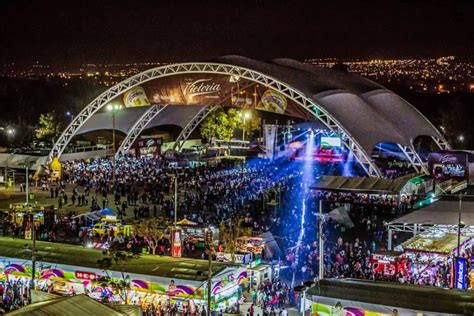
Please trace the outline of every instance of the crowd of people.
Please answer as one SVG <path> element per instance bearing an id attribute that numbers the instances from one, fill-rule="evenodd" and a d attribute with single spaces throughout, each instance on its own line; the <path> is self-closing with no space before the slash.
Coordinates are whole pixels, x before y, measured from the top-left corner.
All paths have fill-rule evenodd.
<path id="1" fill-rule="evenodd" d="M 315 164 L 309 168 L 304 162 L 278 160 L 272 162 L 256 158 L 244 164 L 226 161 L 210 166 L 202 166 L 194 168 L 170 166 L 168 162 L 161 158 L 123 156 L 117 159 L 115 169 L 110 159 L 100 158 L 83 161 L 72 161 L 64 163 L 62 181 L 42 185 L 42 189 L 50 191 L 51 199 L 57 199 L 59 208 L 71 205 L 87 207 L 91 212 L 109 207 L 117 211 L 119 219 L 129 223 L 150 219 L 158 221 L 165 227 L 173 222 L 175 208 L 174 201 L 175 182 L 177 186 L 178 219 L 186 218 L 199 224 L 222 226 L 239 224 L 253 235 L 268 231 L 272 232 L 278 243 L 285 251 L 283 261 L 288 268 L 282 272 L 282 279 L 275 283 L 263 282 L 253 294 L 252 299 L 255 306 L 260 306 L 266 315 L 273 315 L 291 301 L 289 286 L 318 277 L 320 255 L 317 238 L 317 225 L 322 218 L 318 217 L 319 200 L 324 200 L 327 211 L 343 205 L 350 205 L 347 210 L 353 226 L 336 221 L 330 217 L 325 219 L 324 234 L 326 241 L 324 263 L 325 277 L 346 277 L 370 279 L 388 279 L 399 282 L 445 286 L 449 276 L 448 267 L 441 264 L 437 270 L 440 276 L 427 278 L 416 275 L 396 275 L 388 278 L 371 270 L 370 257 L 375 250 L 385 247 L 385 225 L 387 221 L 412 207 L 417 199 L 410 197 L 400 201 L 391 196 L 377 196 L 316 191 L 310 189 L 312 181 L 327 171 Z M 163 236 L 145 235 L 135 232 L 128 237 L 111 234 L 91 236 L 97 240 L 109 244 L 120 243 L 133 252 L 139 253 L 143 247 L 148 247 L 150 253 L 162 255 L 169 254 L 170 242 Z M 68 225 L 61 225 L 84 245 L 92 239 L 80 219 L 70 213 Z M 161 315 L 178 306 L 148 307 L 146 313 L 150 315 Z M 57 236 L 42 228 L 40 236 L 53 242 Z M 193 245 L 184 249 L 189 252 Z"/>
<path id="2" fill-rule="evenodd" d="M 2 315 L 26 305 L 29 303 L 29 298 L 30 294 L 29 289 L 29 282 L 18 279 L 16 280 L 10 280 L 0 281 L 0 315 Z"/>

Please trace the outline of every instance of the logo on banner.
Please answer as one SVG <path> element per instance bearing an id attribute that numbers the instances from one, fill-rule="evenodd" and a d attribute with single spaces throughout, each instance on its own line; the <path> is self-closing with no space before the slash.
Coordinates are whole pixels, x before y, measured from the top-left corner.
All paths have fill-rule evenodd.
<path id="1" fill-rule="evenodd" d="M 457 157 L 456 157 L 452 155 L 446 154 L 448 155 L 443 155 L 440 160 L 442 164 L 451 163 L 456 163 L 457 161 Z"/>
<path id="2" fill-rule="evenodd" d="M 75 271 L 75 277 L 76 279 L 85 280 L 93 280 L 97 278 L 97 276 L 96 274 L 92 272 L 80 271 Z"/>
<path id="3" fill-rule="evenodd" d="M 185 87 L 183 93 L 187 101 L 192 101 L 193 97 L 204 95 L 212 94 L 220 92 L 222 88 L 220 83 L 216 83 L 211 81 L 213 79 L 199 79 L 191 82 L 187 82 Z M 219 96 L 214 96 L 217 97 Z"/>
<path id="4" fill-rule="evenodd" d="M 466 289 L 466 274 L 467 262 L 465 258 L 457 258 L 455 262 L 455 270 L 454 279 L 455 285 L 454 283 L 456 289 Z"/>
<path id="5" fill-rule="evenodd" d="M 148 99 L 145 91 L 143 87 L 139 86 L 136 87 L 124 93 L 123 100 L 126 108 L 133 107 L 146 106 L 150 105 L 150 103 Z"/>

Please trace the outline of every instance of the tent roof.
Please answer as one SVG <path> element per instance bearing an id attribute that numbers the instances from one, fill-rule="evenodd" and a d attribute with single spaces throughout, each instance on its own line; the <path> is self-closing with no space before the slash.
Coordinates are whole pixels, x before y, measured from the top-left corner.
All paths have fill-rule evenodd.
<path id="1" fill-rule="evenodd" d="M 435 287 L 411 285 L 395 283 L 348 279 L 324 279 L 306 292 L 310 295 L 320 296 L 373 304 L 392 306 L 400 308 L 439 313 L 460 314 L 472 315 L 474 312 L 474 292 L 470 291 L 447 290 Z M 430 304 L 426 304 L 429 297 Z M 394 299 L 394 293 L 396 293 L 396 299 Z"/>
<path id="2" fill-rule="evenodd" d="M 204 260 L 186 258 L 162 257 L 154 255 L 150 255 L 142 254 L 140 257 L 126 262 L 122 262 L 119 266 L 114 265 L 108 270 L 157 277 L 177 279 L 199 282 L 207 280 L 208 268 L 208 262 Z M 66 244 L 53 243 L 36 241 L 37 256 L 44 262 L 54 264 L 61 264 L 87 268 L 100 269 L 97 260 L 105 258 L 101 250 Z M 31 240 L 16 239 L 3 237 L 0 237 L 0 255 L 5 257 L 29 260 L 31 259 Z M 215 262 L 212 266 L 212 275 L 215 276 L 222 272 L 227 268 L 233 268 L 234 264 L 220 263 Z"/>
<path id="3" fill-rule="evenodd" d="M 457 248 L 457 234 L 447 234 L 439 238 L 430 237 L 426 237 L 421 235 L 414 236 L 402 244 L 404 250 L 409 250 L 417 252 L 428 252 L 443 253 L 448 254 Z M 460 235 L 460 243 L 462 244 L 470 239 L 471 237 Z"/>
<path id="4" fill-rule="evenodd" d="M 88 315 L 115 316 L 124 315 L 124 314 L 116 311 L 111 308 L 93 300 L 85 295 L 62 297 L 31 304 L 12 312 L 8 313 L 8 315 L 37 315 L 41 316 L 50 315 L 60 315 L 65 316 Z"/>
<path id="5" fill-rule="evenodd" d="M 375 145 L 379 143 L 392 143 L 411 146 L 414 139 L 418 136 L 425 135 L 443 139 L 443 137 L 429 121 L 414 107 L 395 93 L 368 79 L 352 73 L 314 66 L 289 59 L 278 59 L 268 62 L 263 62 L 236 55 L 218 57 L 215 61 L 227 64 L 248 68 L 280 80 L 286 84 L 300 91 L 332 115 L 357 141 L 368 153 L 372 152 Z"/>
<path id="6" fill-rule="evenodd" d="M 178 225 L 193 226 L 197 225 L 197 223 L 191 221 L 185 218 L 181 220 L 176 223 Z"/>
<path id="7" fill-rule="evenodd" d="M 350 134 L 365 151 L 370 154 L 378 143 L 393 143 L 411 147 L 416 137 L 424 135 L 444 139 L 441 133 L 414 107 L 395 93 L 368 79 L 352 73 L 314 66 L 289 59 L 278 59 L 268 62 L 263 62 L 241 56 L 232 55 L 216 58 L 213 62 L 247 68 L 278 80 L 287 86 L 296 89 L 329 114 Z M 148 124 L 146 128 L 163 125 L 176 125 L 182 128 L 202 109 L 203 105 L 184 106 L 180 105 L 171 105 L 166 108 Z M 135 108 L 126 108 L 115 115 L 116 129 L 128 135 L 135 122 L 149 109 L 149 105 Z M 112 129 L 112 122 L 110 113 L 101 111 L 96 113 L 81 126 L 76 134 L 103 129 Z M 309 117 L 309 113 L 300 106 L 292 106 L 287 114 L 292 116 L 305 118 Z"/>
<path id="8" fill-rule="evenodd" d="M 187 106 L 181 105 L 168 105 L 163 111 L 147 124 L 146 129 L 158 126 L 169 125 L 175 125 L 184 128 L 192 119 L 204 106 L 200 105 Z M 128 134 L 134 125 L 138 120 L 151 106 L 140 106 L 142 107 L 124 108 L 115 115 L 115 130 Z M 76 134 L 77 135 L 97 130 L 112 130 L 113 124 L 110 113 L 106 112 L 98 112 L 83 124 Z"/>
<path id="9" fill-rule="evenodd" d="M 440 200 L 418 210 L 391 221 L 390 224 L 411 224 L 442 225 L 458 225 L 458 213 L 459 203 L 458 201 Z M 461 217 L 466 226 L 474 226 L 474 201 L 462 201 L 462 208 Z"/>
<path id="10" fill-rule="evenodd" d="M 398 194 L 407 183 L 417 175 L 411 174 L 394 180 L 386 179 L 357 177 L 335 176 L 323 176 L 316 180 L 311 189 L 319 190 L 336 191 L 341 191 L 357 193 L 380 194 L 390 194 L 394 195 Z"/>

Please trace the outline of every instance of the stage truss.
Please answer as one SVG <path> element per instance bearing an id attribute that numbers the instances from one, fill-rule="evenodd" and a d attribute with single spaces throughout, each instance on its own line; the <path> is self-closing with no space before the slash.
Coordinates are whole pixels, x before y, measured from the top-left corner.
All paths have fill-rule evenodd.
<path id="1" fill-rule="evenodd" d="M 303 93 L 281 81 L 265 74 L 242 67 L 218 63 L 183 63 L 162 66 L 145 71 L 126 79 L 105 91 L 84 108 L 65 129 L 55 144 L 48 157 L 49 162 L 56 155 L 60 157 L 71 140 L 86 122 L 109 102 L 119 95 L 143 83 L 160 78 L 183 74 L 215 74 L 228 75 L 234 78 L 247 80 L 274 90 L 282 94 L 300 106 L 321 122 L 331 131 L 340 138 L 345 147 L 350 151 L 368 176 L 375 177 L 382 177 L 381 171 L 372 160 L 370 154 L 365 151 L 351 134 L 327 111 Z M 150 121 L 149 117 L 156 117 L 162 109 L 154 107 L 144 114 L 134 126 L 124 142 L 120 147 L 118 152 L 123 152 L 130 147 L 146 125 L 145 121 Z M 216 108 L 215 106 L 206 107 L 190 121 L 179 136 L 174 148 L 180 149 L 189 135 L 206 116 Z M 405 147 L 404 152 L 414 167 L 419 171 L 426 172 L 423 162 L 412 148 Z M 445 140 L 434 139 L 440 148 L 450 148 Z"/>
<path id="2" fill-rule="evenodd" d="M 166 105 L 153 105 L 136 121 L 134 125 L 128 133 L 126 137 L 121 144 L 115 155 L 117 158 L 121 154 L 126 153 L 131 147 L 136 140 L 140 135 L 144 128 L 160 113 L 168 106 Z"/>

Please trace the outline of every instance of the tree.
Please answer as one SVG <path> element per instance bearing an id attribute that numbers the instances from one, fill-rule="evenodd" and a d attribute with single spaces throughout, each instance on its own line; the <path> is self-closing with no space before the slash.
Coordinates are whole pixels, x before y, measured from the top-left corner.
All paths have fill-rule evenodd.
<path id="1" fill-rule="evenodd" d="M 41 140 L 47 140 L 52 142 L 50 143 L 54 143 L 55 138 L 61 133 L 60 124 L 57 120 L 54 112 L 48 112 L 48 113 L 40 115 L 39 122 L 39 127 L 36 131 L 36 137 Z"/>
<path id="2" fill-rule="evenodd" d="M 226 253 L 230 253 L 232 258 L 232 262 L 235 262 L 236 259 L 235 254 L 237 248 L 235 243 L 238 238 L 244 236 L 252 236 L 252 227 L 243 227 L 243 220 L 241 216 L 237 218 L 231 218 L 228 223 L 221 223 L 219 227 L 219 239 L 222 243 L 224 247 Z"/>
<path id="3" fill-rule="evenodd" d="M 218 109 L 210 113 L 206 119 L 205 119 L 201 125 L 200 132 L 202 137 L 206 142 L 210 141 L 212 137 L 216 137 L 221 140 L 230 141 L 234 134 L 235 129 L 237 128 L 241 121 L 239 116 L 239 112 L 235 109 Z"/>
<path id="4" fill-rule="evenodd" d="M 158 226 L 159 222 L 155 219 L 148 219 L 146 220 L 142 220 L 134 224 L 134 230 L 139 236 L 143 236 L 148 248 L 149 252 L 154 255 L 156 254 L 156 248 L 157 250 L 159 240 L 164 236 L 164 230 Z"/>

